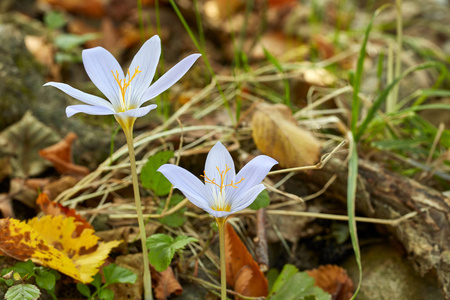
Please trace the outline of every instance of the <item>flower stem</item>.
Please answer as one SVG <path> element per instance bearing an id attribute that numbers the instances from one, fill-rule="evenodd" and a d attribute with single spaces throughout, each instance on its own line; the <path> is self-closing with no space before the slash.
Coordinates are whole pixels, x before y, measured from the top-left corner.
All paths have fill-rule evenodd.
<path id="1" fill-rule="evenodd" d="M 225 231 L 226 217 L 221 217 L 223 218 L 216 218 L 216 220 L 218 227 L 219 235 L 220 251 L 220 255 L 221 277 L 221 300 L 225 300 L 227 299 L 226 294 L 227 294 L 226 289 L 226 267 L 225 246 Z"/>
<path id="2" fill-rule="evenodd" d="M 144 300 L 153 300 L 151 282 L 151 277 L 149 265 L 148 252 L 146 244 L 146 235 L 141 203 L 140 197 L 139 186 L 136 167 L 133 140 L 132 126 L 122 126 L 126 137 L 129 154 L 130 164 L 133 186 L 136 208 L 138 219 L 139 228 L 143 255 L 144 275 L 143 279 L 144 283 Z"/>

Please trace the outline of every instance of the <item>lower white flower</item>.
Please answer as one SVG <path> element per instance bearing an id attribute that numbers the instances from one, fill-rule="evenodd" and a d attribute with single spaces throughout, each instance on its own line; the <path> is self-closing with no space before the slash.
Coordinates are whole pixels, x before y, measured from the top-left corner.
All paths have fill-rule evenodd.
<path id="1" fill-rule="evenodd" d="M 233 159 L 225 147 L 218 141 L 208 154 L 203 175 L 204 183 L 191 173 L 183 168 L 174 165 L 166 164 L 157 169 L 160 172 L 195 205 L 209 213 L 216 218 L 221 218 L 226 217 L 249 206 L 256 198 L 261 191 L 265 189 L 262 181 L 273 166 L 279 162 L 265 155 L 261 155 L 256 157 L 246 164 L 236 176 Z"/>

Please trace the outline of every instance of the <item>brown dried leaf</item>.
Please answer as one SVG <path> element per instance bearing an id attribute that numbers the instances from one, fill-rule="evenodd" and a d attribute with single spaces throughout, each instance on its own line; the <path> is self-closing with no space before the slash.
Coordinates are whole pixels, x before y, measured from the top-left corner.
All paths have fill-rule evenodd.
<path id="1" fill-rule="evenodd" d="M 268 4 L 270 8 L 278 7 L 283 6 L 288 6 L 286 5 L 293 6 L 294 6 L 298 4 L 299 3 L 295 0 L 268 0 Z"/>
<path id="2" fill-rule="evenodd" d="M 0 140 L 4 148 L 0 149 L 4 152 L 13 154 L 10 158 L 11 166 L 13 170 L 12 177 L 17 177 L 26 178 L 26 177 L 38 175 L 48 167 L 49 163 L 42 159 L 38 154 L 39 150 L 57 142 L 59 138 L 56 132 L 35 118 L 29 110 L 18 123 L 17 122 L 3 130 L 0 134 Z"/>
<path id="3" fill-rule="evenodd" d="M 52 43 L 48 42 L 46 38 L 40 36 L 36 36 L 26 35 L 24 41 L 26 46 L 29 51 L 36 59 L 38 61 L 42 64 L 49 70 L 50 74 L 55 81 L 61 81 L 60 70 L 60 65 L 56 64 L 54 60 L 54 49 Z"/>
<path id="4" fill-rule="evenodd" d="M 218 19 L 225 20 L 230 17 L 234 16 L 237 12 L 241 11 L 245 6 L 245 0 L 208 0 L 204 5 L 204 10 L 207 17 L 211 19 Z"/>
<path id="5" fill-rule="evenodd" d="M 325 265 L 315 269 L 306 271 L 309 275 L 315 279 L 315 285 L 319 287 L 328 293 L 332 295 L 334 300 L 347 300 L 351 298 L 353 294 L 353 281 L 349 278 L 345 269 L 335 265 Z"/>
<path id="6" fill-rule="evenodd" d="M 52 6 L 61 8 L 70 13 L 80 14 L 92 17 L 102 17 L 105 13 L 104 1 L 100 0 L 81 1 L 77 0 L 39 0 L 39 2 L 48 4 Z"/>
<path id="7" fill-rule="evenodd" d="M 60 194 L 66 190 L 71 188 L 77 184 L 79 180 L 80 179 L 78 179 L 72 176 L 68 175 L 62 177 L 55 181 L 50 182 L 44 185 L 40 190 L 46 193 L 50 198 L 54 199 Z"/>
<path id="8" fill-rule="evenodd" d="M 235 291 L 245 296 L 256 297 L 265 297 L 268 293 L 268 282 L 264 275 L 260 270 L 258 265 L 253 258 L 230 224 L 226 224 L 225 235 L 226 270 L 227 283 L 234 288 Z M 237 295 L 235 299 L 240 299 Z"/>
<path id="9" fill-rule="evenodd" d="M 39 151 L 39 155 L 53 163 L 54 166 L 57 171 L 62 174 L 67 173 L 84 176 L 89 174 L 89 170 L 85 167 L 73 164 L 72 159 L 72 143 L 77 137 L 76 133 L 70 132 L 66 136 L 63 140 L 51 146 L 46 148 Z"/>
<path id="10" fill-rule="evenodd" d="M 13 217 L 15 216 L 11 201 L 10 200 L 10 199 L 6 193 L 1 193 L 0 196 L 0 213 L 3 218 Z"/>
<path id="11" fill-rule="evenodd" d="M 172 268 L 169 266 L 165 271 L 161 272 L 157 272 L 157 280 L 154 291 L 155 291 L 155 297 L 159 300 L 163 300 L 167 299 L 170 295 L 174 294 L 178 296 L 184 291 L 180 284 L 175 277 Z M 152 274 L 156 272 L 152 271 Z"/>
<path id="12" fill-rule="evenodd" d="M 321 142 L 310 133 L 297 125 L 297 121 L 293 118 L 290 110 L 287 106 L 279 104 L 273 105 L 262 103 L 258 103 L 252 119 L 253 138 L 258 149 L 263 153 L 272 157 L 278 161 L 280 166 L 288 168 L 312 165 L 318 162 L 321 146 Z"/>

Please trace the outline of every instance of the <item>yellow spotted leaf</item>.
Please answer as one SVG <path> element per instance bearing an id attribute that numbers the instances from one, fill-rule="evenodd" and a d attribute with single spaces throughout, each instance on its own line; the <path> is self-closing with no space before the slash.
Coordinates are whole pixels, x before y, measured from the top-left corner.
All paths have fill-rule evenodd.
<path id="1" fill-rule="evenodd" d="M 273 105 L 262 103 L 258 103 L 252 118 L 252 133 L 253 139 L 257 147 L 262 153 L 272 157 L 278 161 L 281 167 L 292 168 L 315 164 L 319 161 L 321 142 L 309 132 L 298 126 L 297 121 L 292 115 L 291 111 L 287 106 L 279 104 Z"/>
<path id="2" fill-rule="evenodd" d="M 94 229 L 84 229 L 79 236 L 76 236 L 76 225 L 73 218 L 69 218 L 62 216 L 45 216 L 41 218 L 34 218 L 28 221 L 28 223 L 13 219 L 0 219 L 0 250 L 3 254 L 19 260 L 25 260 L 30 259 L 34 262 L 54 269 L 84 283 L 88 283 L 92 281 L 92 276 L 96 274 L 99 268 L 108 256 L 111 249 L 119 245 L 121 241 L 100 242 L 98 237 L 94 235 Z"/>

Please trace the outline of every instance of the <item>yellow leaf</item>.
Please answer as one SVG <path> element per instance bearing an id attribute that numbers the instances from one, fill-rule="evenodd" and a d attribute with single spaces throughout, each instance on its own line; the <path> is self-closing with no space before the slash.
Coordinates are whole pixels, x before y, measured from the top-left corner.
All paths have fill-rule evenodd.
<path id="1" fill-rule="evenodd" d="M 299 127 L 289 108 L 287 106 L 279 104 L 275 105 L 271 105 L 263 103 L 259 103 L 255 112 L 252 118 L 252 133 L 254 141 L 258 149 L 263 153 L 274 158 L 279 162 L 280 166 L 290 168 L 311 165 L 318 162 L 321 146 L 321 142 L 310 133 Z"/>
<path id="2" fill-rule="evenodd" d="M 94 230 L 90 229 L 85 229 L 78 237 L 74 237 L 75 235 L 76 225 L 73 218 L 67 218 L 63 216 L 45 216 L 39 219 L 34 218 L 27 223 L 12 219 L 0 219 L 0 249 L 4 254 L 19 260 L 31 259 L 32 261 L 59 271 L 71 277 L 84 283 L 88 283 L 92 281 L 92 276 L 96 274 L 99 268 L 107 257 L 111 249 L 119 245 L 121 241 L 113 241 L 105 243 L 97 241 L 100 239 L 94 235 Z"/>

